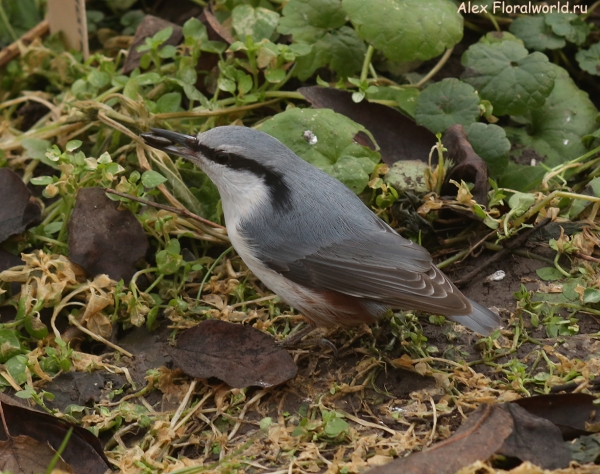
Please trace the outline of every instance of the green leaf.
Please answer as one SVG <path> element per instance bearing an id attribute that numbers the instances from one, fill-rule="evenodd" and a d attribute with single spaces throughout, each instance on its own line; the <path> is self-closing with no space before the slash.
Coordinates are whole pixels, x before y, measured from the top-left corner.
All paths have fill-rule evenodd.
<path id="1" fill-rule="evenodd" d="M 111 78 L 109 74 L 105 72 L 100 71 L 94 68 L 87 77 L 87 81 L 94 87 L 99 89 L 104 87 L 110 84 L 110 80 Z"/>
<path id="2" fill-rule="evenodd" d="M 143 185 L 147 188 L 153 188 L 167 181 L 167 179 L 158 172 L 152 170 L 148 170 L 143 173 L 141 179 Z"/>
<path id="3" fill-rule="evenodd" d="M 366 129 L 348 118 L 329 109 L 307 109 L 293 108 L 285 111 L 264 122 L 261 126 L 260 130 L 274 136 L 308 162 L 340 180 L 357 194 L 363 191 L 369 180 L 370 174 L 380 159 L 379 153 L 356 143 L 353 138 L 359 132 L 369 133 Z M 312 146 L 303 134 L 308 131 L 312 132 L 317 138 L 316 143 L 311 140 Z"/>
<path id="4" fill-rule="evenodd" d="M 0 363 L 5 363 L 9 359 L 22 352 L 18 337 L 17 331 L 10 329 L 0 329 Z"/>
<path id="5" fill-rule="evenodd" d="M 570 13 L 550 13 L 545 15 L 545 22 L 552 30 L 556 35 L 564 37 L 570 42 L 580 45 L 584 43 L 590 32 L 590 26 L 576 14 Z"/>
<path id="6" fill-rule="evenodd" d="M 342 4 L 350 19 L 357 29 L 360 37 L 382 52 L 389 60 L 406 62 L 414 60 L 425 60 L 438 56 L 461 40 L 463 33 L 463 20 L 453 2 L 446 0 L 382 0 L 376 1 L 354 0 L 342 0 Z"/>
<path id="7" fill-rule="evenodd" d="M 554 267 L 542 267 L 544 268 L 536 269 L 536 273 L 538 277 L 545 281 L 551 281 L 558 280 L 564 277 L 558 269 Z"/>
<path id="8" fill-rule="evenodd" d="M 583 300 L 584 304 L 592 304 L 600 302 L 600 290 L 599 290 L 595 288 L 585 288 L 583 296 Z"/>
<path id="9" fill-rule="evenodd" d="M 268 82 L 273 83 L 278 83 L 284 80 L 286 75 L 285 71 L 281 69 L 269 69 L 265 70 L 265 78 Z"/>
<path id="10" fill-rule="evenodd" d="M 233 9 L 231 17 L 232 19 L 232 25 L 239 39 L 243 41 L 248 36 L 252 37 L 254 42 L 258 42 L 265 38 L 268 39 L 273 35 L 279 21 L 279 15 L 277 12 L 260 7 L 254 8 L 249 5 L 238 5 Z"/>
<path id="11" fill-rule="evenodd" d="M 529 54 L 523 46 L 513 41 L 504 41 L 500 43 L 488 44 L 478 43 L 471 45 L 462 57 L 462 63 L 466 69 L 462 76 L 463 80 L 475 87 L 482 99 L 490 100 L 494 107 L 494 114 L 499 116 L 507 114 L 517 115 L 542 106 L 554 87 L 555 70 L 544 54 L 537 52 Z"/>
<path id="12" fill-rule="evenodd" d="M 26 152 L 29 157 L 33 159 L 42 160 L 45 156 L 47 150 L 52 144 L 47 140 L 38 139 L 34 138 L 26 138 L 22 140 L 22 145 Z"/>
<path id="13" fill-rule="evenodd" d="M 156 259 L 158 272 L 165 275 L 170 275 L 174 273 L 179 269 L 183 262 L 183 258 L 180 254 L 180 245 L 178 239 L 171 239 L 164 250 L 162 250 L 156 253 Z"/>
<path id="14" fill-rule="evenodd" d="M 291 34 L 296 42 L 303 41 L 310 44 L 314 43 L 324 36 L 328 30 L 333 30 L 342 27 L 346 22 L 346 13 L 342 8 L 341 0 L 290 0 L 285 5 L 282 11 L 283 15 L 279 22 L 278 32 L 286 35 Z"/>
<path id="15" fill-rule="evenodd" d="M 511 146 L 510 142 L 506 137 L 505 130 L 495 124 L 473 123 L 465 129 L 470 143 L 477 154 L 487 163 L 491 176 L 495 178 L 501 175 L 508 165 L 509 153 Z"/>
<path id="16" fill-rule="evenodd" d="M 535 203 L 536 199 L 533 194 L 526 193 L 516 192 L 510 198 L 508 202 L 510 209 L 514 211 L 517 215 L 521 215 L 531 207 Z"/>
<path id="17" fill-rule="evenodd" d="M 511 143 L 533 149 L 539 155 L 546 158 L 545 165 L 552 167 L 580 156 L 588 151 L 581 142 L 582 137 L 594 131 L 596 127 L 595 118 L 598 112 L 586 93 L 580 90 L 569 76 L 568 72 L 556 65 L 552 65 L 553 74 L 556 78 L 554 89 L 542 107 L 532 111 L 526 116 L 520 117 L 520 122 L 529 124 L 524 128 L 505 127 L 506 134 Z"/>
<path id="18" fill-rule="evenodd" d="M 27 370 L 28 358 L 25 356 L 20 354 L 13 357 L 6 361 L 5 364 L 6 369 L 8 372 L 16 382 L 17 384 L 21 385 L 27 381 Z"/>
<path id="19" fill-rule="evenodd" d="M 576 60 L 578 61 L 580 68 L 592 75 L 600 75 L 600 43 L 594 43 L 589 49 L 585 50 L 580 50 L 576 55 Z"/>
<path id="20" fill-rule="evenodd" d="M 364 43 L 352 28 L 344 26 L 339 29 L 328 32 L 315 43 L 312 46 L 310 53 L 297 58 L 295 73 L 300 80 L 306 80 L 318 69 L 322 67 L 328 66 L 341 76 L 346 77 L 353 75 L 361 69 L 364 56 L 366 52 L 366 48 Z"/>
<path id="21" fill-rule="evenodd" d="M 158 99 L 157 103 L 157 111 L 160 113 L 170 113 L 175 112 L 179 110 L 182 98 L 180 92 L 171 92 L 165 94 Z"/>
<path id="22" fill-rule="evenodd" d="M 65 149 L 67 150 L 65 151 L 71 152 L 80 148 L 83 142 L 80 140 L 72 140 L 67 143 Z"/>
<path id="23" fill-rule="evenodd" d="M 479 41 L 484 44 L 490 44 L 499 43 L 505 41 L 515 41 L 521 44 L 524 42 L 509 32 L 503 31 L 502 32 L 492 31 L 493 32 L 488 32 L 485 36 L 481 37 Z"/>
<path id="24" fill-rule="evenodd" d="M 159 45 L 163 43 L 170 38 L 173 32 L 173 27 L 169 26 L 154 34 L 152 38 L 152 43 Z"/>
<path id="25" fill-rule="evenodd" d="M 60 167 L 55 161 L 49 159 L 46 155 L 47 149 L 52 145 L 49 141 L 40 139 L 32 138 L 26 138 L 21 141 L 23 147 L 27 153 L 30 158 L 38 160 L 48 166 L 59 171 Z"/>
<path id="26" fill-rule="evenodd" d="M 531 166 L 518 164 L 511 162 L 509 162 L 500 180 L 501 186 L 507 188 L 523 192 L 531 190 L 538 186 L 546 173 L 546 169 L 540 166 Z"/>
<path id="27" fill-rule="evenodd" d="M 52 176 L 39 176 L 41 177 L 36 177 L 31 179 L 30 182 L 35 185 L 43 185 L 45 186 L 54 182 L 54 177 Z"/>
<path id="28" fill-rule="evenodd" d="M 330 438 L 336 438 L 341 434 L 345 434 L 349 433 L 349 426 L 347 422 L 341 418 L 336 417 L 326 423 L 324 430 L 325 435 Z"/>
<path id="29" fill-rule="evenodd" d="M 401 88 L 401 89 L 384 86 L 378 86 L 375 92 L 367 92 L 367 98 L 370 100 L 393 100 L 398 103 L 398 107 L 407 115 L 412 118 L 414 118 L 415 110 L 417 102 L 417 99 L 420 93 L 417 88 Z"/>
<path id="30" fill-rule="evenodd" d="M 477 121 L 479 117 L 479 96 L 473 87 L 455 78 L 447 78 L 437 83 L 433 83 L 419 95 L 415 110 L 415 118 L 417 123 L 426 127 L 435 133 L 443 132 L 452 125 L 456 124 L 469 125 Z"/>
<path id="31" fill-rule="evenodd" d="M 158 52 L 159 57 L 164 58 L 172 58 L 176 55 L 177 51 L 176 47 L 172 45 L 164 45 Z"/>
<path id="32" fill-rule="evenodd" d="M 522 40 L 527 48 L 539 51 L 550 49 L 560 49 L 566 45 L 565 39 L 554 33 L 551 27 L 547 24 L 543 15 L 536 16 L 522 16 L 515 19 L 511 24 L 509 28 L 510 32 Z"/>
<path id="33" fill-rule="evenodd" d="M 208 40 L 208 35 L 206 27 L 201 21 L 194 17 L 186 21 L 182 29 L 184 37 L 186 40 L 186 45 L 190 45 L 187 40 L 191 40 L 193 42 L 199 42 Z"/>

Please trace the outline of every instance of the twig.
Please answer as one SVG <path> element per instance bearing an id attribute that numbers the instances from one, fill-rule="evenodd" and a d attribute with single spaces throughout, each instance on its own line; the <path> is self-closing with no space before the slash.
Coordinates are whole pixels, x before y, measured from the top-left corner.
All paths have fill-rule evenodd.
<path id="1" fill-rule="evenodd" d="M 112 189 L 105 189 L 106 192 L 112 194 L 132 200 L 150 206 L 168 211 L 197 221 L 214 228 L 226 231 L 225 227 L 206 219 L 191 212 L 186 209 L 181 209 L 161 204 L 114 190 Z"/>
<path id="2" fill-rule="evenodd" d="M 572 254 L 574 257 L 586 260 L 597 263 L 600 263 L 600 259 L 590 256 L 577 252 L 572 253 Z"/>
<path id="3" fill-rule="evenodd" d="M 464 287 L 473 282 L 475 277 L 491 264 L 496 261 L 497 261 L 503 257 L 513 249 L 521 246 L 524 244 L 531 234 L 548 224 L 552 220 L 549 218 L 545 218 L 535 226 L 526 230 L 519 234 L 514 238 L 505 243 L 504 247 L 491 257 L 468 273 L 460 279 L 454 282 L 457 287 L 460 288 Z"/>
<path id="4" fill-rule="evenodd" d="M 134 358 L 133 354 L 115 344 L 114 344 L 107 340 L 103 337 L 99 335 L 94 333 L 81 325 L 74 316 L 70 314 L 68 317 L 70 323 L 76 326 L 78 329 L 87 334 L 95 340 L 104 344 L 131 358 Z"/>
<path id="5" fill-rule="evenodd" d="M 19 43 L 26 45 L 28 45 L 37 38 L 40 38 L 48 34 L 49 30 L 49 21 L 44 20 L 26 33 L 19 39 L 0 51 L 0 68 L 5 66 L 9 62 L 20 54 L 20 47 Z"/>

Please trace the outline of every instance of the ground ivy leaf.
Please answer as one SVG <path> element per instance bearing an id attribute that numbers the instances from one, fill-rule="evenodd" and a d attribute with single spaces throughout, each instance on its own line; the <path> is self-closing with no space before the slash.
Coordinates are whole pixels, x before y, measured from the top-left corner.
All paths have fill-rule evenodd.
<path id="1" fill-rule="evenodd" d="M 342 8 L 341 0 L 291 0 L 285 4 L 282 12 L 283 16 L 280 20 L 277 32 L 284 34 L 291 34 L 295 42 L 304 41 L 308 43 L 314 43 L 325 35 L 329 29 L 337 29 L 343 26 L 346 22 L 346 14 Z"/>
<path id="2" fill-rule="evenodd" d="M 585 50 L 580 50 L 576 55 L 576 60 L 578 61 L 580 68 L 593 75 L 600 75 L 600 43 L 594 43 L 589 49 Z"/>
<path id="3" fill-rule="evenodd" d="M 580 45 L 584 43 L 590 31 L 590 26 L 577 15 L 573 13 L 550 13 L 545 15 L 545 21 L 546 25 L 550 26 L 552 30 L 556 35 L 564 37 L 570 42 Z"/>
<path id="4" fill-rule="evenodd" d="M 376 2 L 361 0 L 342 0 L 342 4 L 350 19 L 357 29 L 360 37 L 370 43 L 378 50 L 382 51 L 387 58 L 393 61 L 427 60 L 443 53 L 445 49 L 453 46 L 461 40 L 463 35 L 463 21 L 454 3 L 447 0 L 380 0 Z"/>
<path id="5" fill-rule="evenodd" d="M 352 28 L 344 26 L 342 28 L 328 32 L 313 45 L 310 53 L 297 59 L 295 73 L 300 80 L 307 80 L 318 68 L 328 66 L 341 76 L 346 77 L 350 76 L 360 70 L 366 50 L 364 42 L 360 39 Z"/>
<path id="6" fill-rule="evenodd" d="M 465 128 L 469 141 L 475 152 L 487 163 L 491 176 L 495 178 L 502 174 L 508 164 L 508 157 L 511 146 L 510 142 L 506 137 L 505 131 L 500 127 L 494 124 L 474 123 Z"/>
<path id="7" fill-rule="evenodd" d="M 254 8 L 249 5 L 237 5 L 232 12 L 232 25 L 239 39 L 244 41 L 247 36 L 251 36 L 256 43 L 265 38 L 270 39 L 275 30 L 279 21 L 279 15 L 277 12 L 261 7 Z"/>
<path id="8" fill-rule="evenodd" d="M 308 109 L 292 108 L 273 117 L 262 124 L 260 130 L 274 136 L 308 162 L 340 180 L 357 194 L 364 190 L 369 180 L 369 176 L 380 159 L 379 153 L 359 144 L 354 141 L 356 134 L 360 132 L 370 134 L 365 128 L 346 117 L 329 109 Z M 312 132 L 317 140 L 312 146 L 304 136 L 307 131 Z"/>
<path id="9" fill-rule="evenodd" d="M 432 84 L 419 95 L 415 111 L 415 118 L 417 123 L 426 127 L 434 133 L 444 132 L 450 126 L 456 124 L 469 125 L 477 121 L 479 116 L 479 97 L 473 87 L 455 78 L 448 78 L 439 82 Z"/>
<path id="10" fill-rule="evenodd" d="M 500 43 L 490 44 L 478 43 L 471 45 L 462 57 L 462 63 L 466 69 L 461 78 L 477 89 L 481 98 L 488 100 L 494 105 L 494 114 L 499 116 L 507 114 L 517 115 L 522 114 L 529 110 L 541 107 L 554 87 L 555 70 L 544 54 L 537 52 L 531 54 L 519 43 L 512 41 L 504 41 Z"/>
<path id="11" fill-rule="evenodd" d="M 395 89 L 385 86 L 378 86 L 377 91 L 371 93 L 367 92 L 367 98 L 370 100 L 394 100 L 398 103 L 398 107 L 407 115 L 412 118 L 414 118 L 417 99 L 420 93 L 417 88 L 411 88 Z"/>
<path id="12" fill-rule="evenodd" d="M 537 16 L 524 16 L 516 18 L 511 24 L 509 28 L 510 32 L 522 40 L 527 48 L 539 51 L 550 49 L 560 49 L 566 45 L 565 40 L 553 32 L 552 28 L 546 23 L 545 16 L 539 15 Z"/>
<path id="13" fill-rule="evenodd" d="M 557 268 L 553 267 L 542 267 L 544 268 L 536 269 L 536 273 L 538 277 L 545 281 L 560 280 L 558 279 L 564 278 L 562 274 Z"/>
<path id="14" fill-rule="evenodd" d="M 530 112 L 527 117 L 516 117 L 529 125 L 525 128 L 504 127 L 508 138 L 513 144 L 522 145 L 534 149 L 536 153 L 546 158 L 545 165 L 552 167 L 584 154 L 587 150 L 581 142 L 582 137 L 595 131 L 595 118 L 598 112 L 596 108 L 589 98 L 588 94 L 580 90 L 569 76 L 568 72 L 552 63 L 555 78 L 555 85 L 553 90 L 542 107 Z"/>
<path id="15" fill-rule="evenodd" d="M 528 191 L 537 187 L 546 173 L 546 169 L 541 166 L 535 166 L 523 165 L 511 162 L 509 162 L 500 180 L 500 185 L 503 187 L 523 192 Z"/>

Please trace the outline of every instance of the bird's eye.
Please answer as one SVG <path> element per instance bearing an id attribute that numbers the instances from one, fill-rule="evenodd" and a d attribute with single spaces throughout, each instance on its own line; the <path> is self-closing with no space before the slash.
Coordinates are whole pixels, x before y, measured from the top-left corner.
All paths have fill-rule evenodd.
<path id="1" fill-rule="evenodd" d="M 230 161 L 230 155 L 224 152 L 220 152 L 215 154 L 214 159 L 215 162 L 225 165 L 226 164 Z"/>

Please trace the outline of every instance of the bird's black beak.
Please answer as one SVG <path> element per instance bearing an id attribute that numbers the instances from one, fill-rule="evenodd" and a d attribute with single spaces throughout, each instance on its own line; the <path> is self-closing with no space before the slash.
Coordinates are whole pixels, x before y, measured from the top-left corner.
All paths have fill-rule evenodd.
<path id="1" fill-rule="evenodd" d="M 149 133 L 143 133 L 140 135 L 144 140 L 146 144 L 160 150 L 180 156 L 184 158 L 191 159 L 196 158 L 194 151 L 195 146 L 197 143 L 197 138 L 193 136 L 167 130 L 155 128 L 151 128 Z"/>

